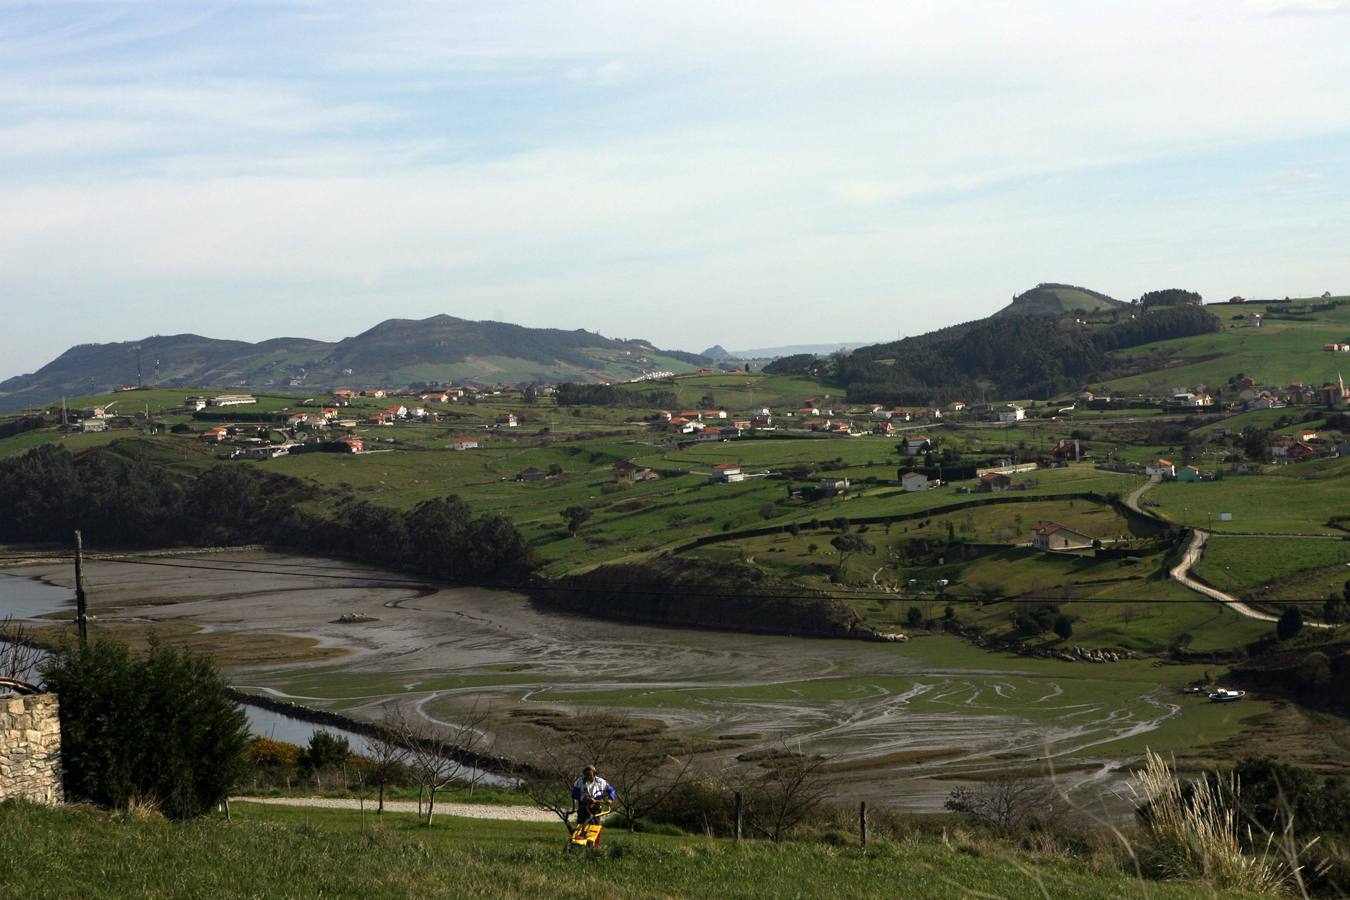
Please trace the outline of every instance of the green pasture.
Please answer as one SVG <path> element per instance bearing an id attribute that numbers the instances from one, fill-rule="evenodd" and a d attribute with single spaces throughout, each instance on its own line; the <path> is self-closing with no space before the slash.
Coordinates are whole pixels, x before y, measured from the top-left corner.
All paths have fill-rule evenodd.
<path id="1" fill-rule="evenodd" d="M 1168 367 L 1106 382 L 1111 391 L 1122 393 L 1158 393 L 1173 386 L 1203 384 L 1218 387 L 1240 372 L 1262 383 L 1283 385 L 1293 380 L 1316 386 L 1333 379 L 1345 365 L 1342 356 L 1322 350 L 1325 344 L 1350 338 L 1350 305 L 1340 304 L 1332 311 L 1319 313 L 1305 321 L 1265 320 L 1259 329 L 1231 320 L 1231 316 L 1254 311 L 1243 307 L 1214 309 L 1224 321 L 1224 328 L 1219 332 L 1144 345 L 1115 354 L 1123 360 L 1154 355 L 1171 361 Z"/>
<path id="2" fill-rule="evenodd" d="M 1332 514 L 1350 509 L 1350 459 L 1333 459 L 1273 468 L 1268 474 L 1256 476 L 1229 476 L 1217 481 L 1192 483 L 1166 482 L 1151 490 L 1146 498 L 1159 504 L 1151 510 L 1181 524 L 1224 532 L 1244 532 L 1306 534 L 1344 534 L 1326 524 Z M 1231 521 L 1220 521 L 1220 513 L 1232 513 Z"/>
<path id="3" fill-rule="evenodd" d="M 84 808 L 47 808 L 15 804 L 0 805 L 0 835 L 22 839 L 24 852 L 0 856 L 0 881 L 13 896 L 71 898 L 249 896 L 485 897 L 630 898 L 825 896 L 859 898 L 892 895 L 900 884 L 906 897 L 1053 895 L 1062 898 L 1147 896 L 1165 899 L 1213 896 L 1211 890 L 1183 882 L 1143 882 L 1114 865 L 1105 868 L 1050 852 L 1033 853 L 1008 843 L 915 833 L 893 841 L 874 839 L 864 854 L 844 841 L 776 844 L 613 832 L 600 853 L 564 855 L 560 825 L 443 817 L 431 828 L 420 827 L 412 814 L 293 808 L 235 803 L 231 821 L 210 818 L 184 824 L 115 816 Z"/>

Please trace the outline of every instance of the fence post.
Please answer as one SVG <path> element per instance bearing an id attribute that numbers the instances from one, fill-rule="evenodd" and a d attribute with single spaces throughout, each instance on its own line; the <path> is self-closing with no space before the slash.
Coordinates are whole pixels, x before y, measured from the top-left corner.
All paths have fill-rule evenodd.
<path id="1" fill-rule="evenodd" d="M 866 801 L 860 801 L 859 813 L 860 843 L 861 850 L 865 852 L 867 843 L 867 806 Z"/>
<path id="2" fill-rule="evenodd" d="M 735 839 L 738 843 L 742 838 L 743 830 L 743 793 L 737 790 L 734 795 L 734 802 L 735 814 L 734 831 Z"/>

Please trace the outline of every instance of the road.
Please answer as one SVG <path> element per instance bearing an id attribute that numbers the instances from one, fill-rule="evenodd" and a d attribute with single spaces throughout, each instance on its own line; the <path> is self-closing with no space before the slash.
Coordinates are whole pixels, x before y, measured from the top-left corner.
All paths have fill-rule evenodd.
<path id="1" fill-rule="evenodd" d="M 546 823 L 559 821 L 553 813 L 533 807 L 505 805 L 438 802 L 434 810 L 440 814 L 460 817 Z M 231 798 L 231 802 L 242 802 L 295 807 L 356 810 L 362 808 L 359 799 L 304 797 L 260 797 L 238 796 Z M 418 802 L 386 800 L 384 805 L 386 812 L 409 813 L 418 813 Z M 366 800 L 365 809 L 373 812 L 377 806 L 374 800 Z"/>
<path id="2" fill-rule="evenodd" d="M 1205 531 L 1195 528 L 1190 542 L 1181 561 L 1170 572 L 1171 577 L 1190 589 L 1203 594 L 1225 605 L 1242 616 L 1266 622 L 1277 622 L 1278 617 L 1255 609 L 1237 598 L 1190 577 L 1190 569 L 1201 557 L 1205 545 L 1210 535 Z M 1318 628 L 1331 628 L 1328 624 L 1305 620 L 1304 624 L 1309 627 Z"/>

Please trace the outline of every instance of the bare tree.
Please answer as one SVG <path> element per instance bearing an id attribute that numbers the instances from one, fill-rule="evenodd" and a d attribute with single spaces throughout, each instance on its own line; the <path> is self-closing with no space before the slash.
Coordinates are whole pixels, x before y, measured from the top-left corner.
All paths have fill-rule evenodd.
<path id="1" fill-rule="evenodd" d="M 468 711 L 452 720 L 416 733 L 409 742 L 411 767 L 421 791 L 425 792 L 427 799 L 424 824 L 430 826 L 433 820 L 436 791 L 446 788 L 453 781 L 475 784 L 485 776 L 485 772 L 471 764 L 470 760 L 487 755 L 491 748 L 491 738 L 485 727 L 489 711 L 476 705 Z"/>
<path id="2" fill-rule="evenodd" d="M 784 746 L 781 753 L 760 764 L 759 771 L 741 778 L 738 785 L 745 798 L 745 820 L 749 829 L 775 842 L 783 840 L 791 830 L 809 819 L 826 799 L 830 790 L 822 768 L 827 761 L 827 757 L 806 754 Z"/>
<path id="3" fill-rule="evenodd" d="M 410 758 L 410 744 L 411 730 L 401 707 L 393 703 L 387 703 L 383 707 L 380 728 L 368 738 L 369 753 L 373 763 L 369 772 L 369 782 L 378 787 L 378 801 L 377 814 L 382 814 L 384 805 L 386 787 L 393 782 Z"/>
<path id="4" fill-rule="evenodd" d="M 959 787 L 952 791 L 944 805 L 947 810 L 969 814 L 1004 831 L 1018 831 L 1030 825 L 1034 820 L 1049 820 L 1058 816 L 1063 810 L 1062 798 L 1053 784 L 1046 780 L 1026 775 L 1010 774 L 973 787 Z"/>
<path id="5" fill-rule="evenodd" d="M 26 628 L 11 617 L 0 620 L 0 678 L 19 682 L 36 687 L 41 679 L 39 666 L 46 653 L 34 643 Z"/>
<path id="6" fill-rule="evenodd" d="M 573 825 L 572 820 L 576 807 L 571 791 L 578 772 L 583 764 L 583 752 L 574 740 L 564 739 L 546 741 L 533 753 L 530 764 L 530 773 L 525 782 L 525 790 L 533 805 L 556 816 L 570 835 Z"/>

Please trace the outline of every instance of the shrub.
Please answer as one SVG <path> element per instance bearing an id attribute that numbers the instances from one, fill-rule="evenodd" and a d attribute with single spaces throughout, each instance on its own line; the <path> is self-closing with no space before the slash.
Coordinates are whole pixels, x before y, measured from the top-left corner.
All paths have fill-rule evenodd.
<path id="1" fill-rule="evenodd" d="M 98 639 L 85 646 L 59 647 L 43 672 L 46 682 L 59 697 L 65 789 L 70 797 L 124 810 L 136 799 L 153 799 L 170 818 L 188 818 L 203 813 L 224 799 L 247 768 L 247 719 L 227 694 L 225 684 L 210 659 L 153 642 L 146 657 L 134 657 L 122 643 Z"/>
<path id="2" fill-rule="evenodd" d="M 1279 640 L 1287 640 L 1295 636 L 1302 630 L 1304 622 L 1301 610 L 1296 606 L 1289 606 L 1282 612 L 1276 625 L 1276 635 Z"/>
<path id="3" fill-rule="evenodd" d="M 334 735 L 326 730 L 320 729 L 313 733 L 300 761 L 306 767 L 315 771 L 339 767 L 346 763 L 351 754 L 349 742 L 347 738 Z"/>

